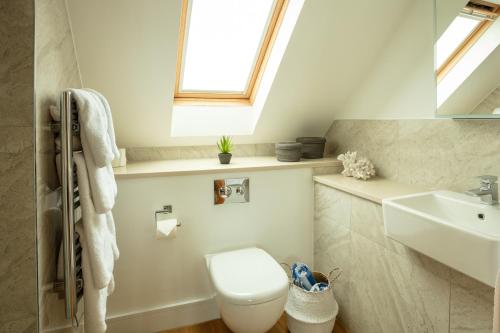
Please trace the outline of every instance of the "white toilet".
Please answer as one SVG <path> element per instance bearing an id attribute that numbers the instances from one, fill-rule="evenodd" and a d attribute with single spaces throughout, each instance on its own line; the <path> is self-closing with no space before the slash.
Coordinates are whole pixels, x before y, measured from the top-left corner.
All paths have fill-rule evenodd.
<path id="1" fill-rule="evenodd" d="M 264 250 L 256 248 L 249 248 L 229 252 L 225 252 L 206 256 L 210 278 L 216 291 L 216 300 L 223 320 L 234 333 L 263 333 L 267 331 L 278 321 L 284 310 L 288 294 L 288 278 L 285 272 L 277 262 Z"/>

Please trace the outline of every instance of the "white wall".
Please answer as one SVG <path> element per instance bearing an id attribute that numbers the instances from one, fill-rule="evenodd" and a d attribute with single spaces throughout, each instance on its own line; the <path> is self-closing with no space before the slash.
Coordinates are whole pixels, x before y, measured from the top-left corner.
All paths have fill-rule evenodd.
<path id="1" fill-rule="evenodd" d="M 139 1 L 133 0 L 68 0 L 68 4 L 83 84 L 100 90 L 108 97 L 114 112 L 114 119 L 118 142 L 122 146 L 155 146 L 205 144 L 214 142 L 213 138 L 201 137 L 170 137 L 170 131 L 180 7 L 180 1 L 152 0 Z M 323 135 L 348 97 L 364 78 L 397 22 L 403 19 L 409 5 L 418 0 L 360 0 L 355 2 L 340 0 L 306 0 L 302 11 L 255 131 L 253 135 L 235 137 L 237 143 L 258 143 L 292 139 L 302 135 Z"/>
<path id="2" fill-rule="evenodd" d="M 313 249 L 313 186 L 311 169 L 285 170 L 227 174 L 125 179 L 118 180 L 119 196 L 113 211 L 116 223 L 118 240 L 121 256 L 115 268 L 116 292 L 109 298 L 108 315 L 113 318 L 110 322 L 110 332 L 124 332 L 125 327 L 132 331 L 139 318 L 150 316 L 158 308 L 169 314 L 169 307 L 177 308 L 179 304 L 188 303 L 186 307 L 176 311 L 176 321 L 164 314 L 155 324 L 144 322 L 142 332 L 165 329 L 165 325 L 179 324 L 178 317 L 193 321 L 214 312 L 215 306 L 209 302 L 212 292 L 204 261 L 204 254 L 250 246 L 259 246 L 266 250 L 278 260 L 289 262 L 300 260 L 312 265 Z M 246 176 L 250 178 L 250 203 L 213 206 L 213 179 Z M 175 240 L 155 240 L 154 211 L 165 204 L 173 204 L 174 213 L 182 224 Z M 208 308 L 199 313 L 189 314 L 201 306 Z"/>
<path id="3" fill-rule="evenodd" d="M 336 118 L 341 119 L 388 119 L 433 118 L 436 102 L 435 82 L 433 65 L 434 61 L 434 0 L 413 0 L 411 6 L 391 35 L 382 51 L 374 62 L 370 70 L 365 73 L 364 81 L 350 98 Z"/>

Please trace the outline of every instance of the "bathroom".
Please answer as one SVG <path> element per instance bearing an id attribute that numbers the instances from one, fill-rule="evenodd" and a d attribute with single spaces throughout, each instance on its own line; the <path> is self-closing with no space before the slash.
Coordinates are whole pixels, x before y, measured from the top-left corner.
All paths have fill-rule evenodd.
<path id="1" fill-rule="evenodd" d="M 500 332 L 500 310 L 495 303 L 496 274 L 499 268 L 500 214 L 496 177 L 500 176 L 500 74 L 500 0 L 358 0 L 263 0 L 259 5 L 249 0 L 15 0 L 2 0 L 0 8 L 0 332 L 108 332 L 112 333 L 253 332 L 325 332 L 323 325 L 307 323 L 299 330 L 289 305 L 299 288 L 289 267 L 298 262 L 327 277 L 327 292 L 306 292 L 307 297 L 326 296 L 325 310 L 335 333 L 464 332 Z M 112 263 L 113 292 L 104 296 L 101 327 L 92 327 L 96 309 L 90 300 L 92 278 L 75 279 L 75 255 L 76 216 L 68 215 L 73 159 L 82 149 L 73 149 L 72 122 L 77 93 L 85 87 L 99 92 L 108 101 L 118 153 L 111 169 L 118 190 L 107 213 L 113 215 L 118 253 Z M 321 158 L 301 158 L 299 162 L 278 161 L 292 152 L 284 148 L 308 146 L 291 142 L 303 137 L 326 138 Z M 280 301 L 263 311 L 256 299 L 277 279 Z M 238 296 L 226 291 L 233 286 L 255 288 L 237 304 L 221 300 Z M 216 90 L 217 84 L 239 81 L 244 85 Z M 221 164 L 218 153 L 233 153 L 229 165 Z M 252 276 L 258 276 L 263 284 L 252 283 Z M 80 117 L 79 133 L 87 126 Z M 227 135 L 232 142 L 219 141 Z"/>

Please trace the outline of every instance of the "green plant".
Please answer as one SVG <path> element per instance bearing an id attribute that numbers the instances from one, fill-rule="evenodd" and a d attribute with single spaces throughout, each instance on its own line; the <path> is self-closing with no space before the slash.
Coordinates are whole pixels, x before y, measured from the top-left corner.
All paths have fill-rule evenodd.
<path id="1" fill-rule="evenodd" d="M 229 153 L 232 151 L 233 147 L 232 141 L 231 137 L 227 136 L 222 136 L 217 143 L 218 148 L 221 153 Z"/>

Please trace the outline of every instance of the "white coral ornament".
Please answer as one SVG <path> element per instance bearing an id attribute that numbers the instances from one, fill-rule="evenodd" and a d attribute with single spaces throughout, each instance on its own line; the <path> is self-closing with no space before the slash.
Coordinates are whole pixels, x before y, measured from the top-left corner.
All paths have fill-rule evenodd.
<path id="1" fill-rule="evenodd" d="M 357 159 L 357 152 L 352 152 L 348 151 L 347 153 L 339 155 L 337 159 L 343 162 L 344 169 L 341 174 L 347 177 L 353 177 L 357 179 L 361 179 L 366 180 L 370 178 L 376 174 L 375 169 L 372 163 L 366 158 L 361 158 Z"/>

